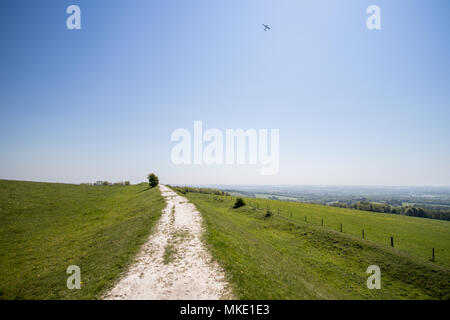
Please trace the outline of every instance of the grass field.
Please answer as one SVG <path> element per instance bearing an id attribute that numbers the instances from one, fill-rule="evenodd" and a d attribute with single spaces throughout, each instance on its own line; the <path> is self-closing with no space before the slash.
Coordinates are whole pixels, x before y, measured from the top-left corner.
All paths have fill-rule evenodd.
<path id="1" fill-rule="evenodd" d="M 147 239 L 152 227 L 160 216 L 165 203 L 158 188 L 151 189 L 145 184 L 129 186 L 90 186 L 10 181 L 0 180 L 0 299 L 89 299 L 98 298 L 118 277 L 128 266 L 142 243 Z M 69 265 L 78 265 L 81 269 L 81 290 L 69 290 L 66 286 L 67 277 L 66 270 Z"/>
<path id="2" fill-rule="evenodd" d="M 321 226 L 323 221 L 325 229 L 340 231 L 342 223 L 342 233 L 350 234 L 362 239 L 362 229 L 366 240 L 391 247 L 391 237 L 393 237 L 395 248 L 425 260 L 432 259 L 432 248 L 435 248 L 435 263 L 450 267 L 450 221 L 421 218 L 392 214 L 371 212 L 348 209 L 312 204 L 308 204 L 275 200 L 245 199 L 249 206 L 258 208 L 265 212 L 269 208 L 274 214 L 299 223 L 306 223 Z M 230 204 L 235 200 L 230 198 Z"/>
<path id="3" fill-rule="evenodd" d="M 450 247 L 448 222 L 356 211 L 330 207 L 275 201 L 246 199 L 247 203 L 264 209 L 257 210 L 248 205 L 239 209 L 231 209 L 233 202 L 230 197 L 187 193 L 186 197 L 195 204 L 204 217 L 206 230 L 205 239 L 213 255 L 225 269 L 237 297 L 241 299 L 450 299 L 450 271 L 448 267 L 449 260 L 445 255 Z M 366 285 L 367 277 L 366 270 L 369 265 L 377 265 L 381 267 L 382 290 L 369 290 Z M 439 249 L 438 262 L 429 262 L 426 257 L 432 245 Z M 275 214 L 270 218 L 265 217 L 267 203 Z M 368 240 L 361 240 L 361 228 L 365 228 Z M 390 248 L 389 236 L 395 236 L 395 248 Z M 344 233 L 337 231 L 341 222 Z M 321 217 L 325 222 L 325 226 L 321 228 Z M 282 214 L 277 215 L 278 207 Z M 303 220 L 307 214 L 307 223 Z M 293 212 L 292 220 L 289 211 Z"/>

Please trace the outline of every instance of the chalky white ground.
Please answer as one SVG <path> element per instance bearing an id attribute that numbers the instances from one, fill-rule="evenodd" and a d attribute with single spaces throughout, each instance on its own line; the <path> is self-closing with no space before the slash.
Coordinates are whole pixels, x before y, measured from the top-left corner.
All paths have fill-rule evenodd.
<path id="1" fill-rule="evenodd" d="M 105 295 L 103 299 L 132 299 L 173 300 L 184 299 L 189 300 L 206 299 L 228 299 L 233 297 L 225 280 L 223 271 L 213 259 L 201 239 L 203 231 L 201 214 L 196 210 L 195 206 L 164 185 L 160 185 L 161 194 L 166 198 L 167 205 L 153 233 L 141 249 L 134 264 L 112 290 Z M 164 261 L 164 254 L 168 244 L 172 244 L 174 250 L 173 261 Z"/>

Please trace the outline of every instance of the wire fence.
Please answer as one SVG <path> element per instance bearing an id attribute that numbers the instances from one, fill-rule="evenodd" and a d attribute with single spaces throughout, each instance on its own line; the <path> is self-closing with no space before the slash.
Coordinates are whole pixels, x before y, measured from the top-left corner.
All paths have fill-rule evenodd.
<path id="1" fill-rule="evenodd" d="M 266 210 L 266 216 L 274 216 L 293 223 L 300 223 L 302 222 L 314 225 L 319 225 L 311 220 L 308 220 L 308 216 L 305 214 L 303 219 L 299 218 L 297 213 L 291 210 L 283 210 L 277 207 L 276 210 L 272 210 L 268 202 L 265 208 L 261 208 L 259 202 L 252 202 L 250 201 L 248 205 L 253 210 L 263 211 Z M 335 223 L 336 229 L 332 228 L 327 228 L 330 230 L 334 230 L 338 231 L 342 233 L 346 233 L 344 229 L 343 223 L 339 223 L 336 225 Z M 434 246 L 430 251 L 431 255 L 429 260 L 435 263 L 436 259 L 436 254 Z M 361 228 L 361 235 L 363 240 L 370 241 L 367 237 L 366 230 L 363 228 Z M 390 235 L 387 240 L 390 241 L 390 247 L 394 248 L 394 235 Z M 324 218 L 320 218 L 320 226 L 325 228 L 325 222 Z M 353 233 L 348 233 L 353 235 Z"/>

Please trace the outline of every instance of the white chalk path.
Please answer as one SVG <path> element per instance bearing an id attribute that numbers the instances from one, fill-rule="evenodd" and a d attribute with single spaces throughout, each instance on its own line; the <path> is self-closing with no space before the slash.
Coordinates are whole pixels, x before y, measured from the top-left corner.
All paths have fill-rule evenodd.
<path id="1" fill-rule="evenodd" d="M 165 299 L 169 300 L 228 299 L 233 297 L 225 280 L 223 270 L 213 261 L 211 256 L 201 239 L 203 231 L 202 224 L 202 217 L 193 204 L 189 203 L 186 198 L 179 196 L 168 187 L 161 185 L 160 190 L 166 200 L 167 204 L 157 225 L 155 231 L 141 249 L 134 264 L 130 268 L 123 278 L 118 282 L 114 288 L 102 298 L 107 299 L 131 299 L 136 300 L 145 299 L 158 300 Z"/>

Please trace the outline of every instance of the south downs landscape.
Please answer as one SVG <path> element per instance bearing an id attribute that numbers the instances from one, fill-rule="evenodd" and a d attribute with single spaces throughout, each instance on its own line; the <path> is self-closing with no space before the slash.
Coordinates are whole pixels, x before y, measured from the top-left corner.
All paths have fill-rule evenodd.
<path id="1" fill-rule="evenodd" d="M 276 200 L 241 198 L 205 192 L 189 192 L 185 189 L 163 185 L 152 187 L 145 183 L 134 185 L 80 185 L 0 180 L 0 299 L 298 299 L 450 299 L 450 222 L 444 221 Z M 368 280 L 373 274 L 366 271 L 375 264 L 380 270 L 380 288 L 369 288 Z M 75 277 L 70 265 L 79 267 L 79 279 Z M 79 280 L 78 286 L 69 285 Z"/>

